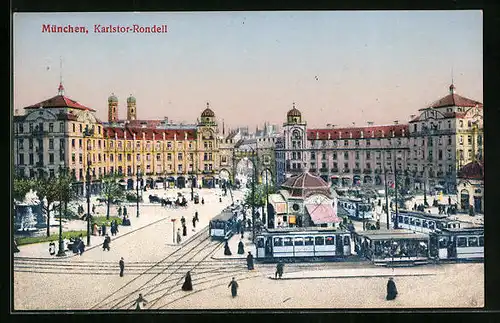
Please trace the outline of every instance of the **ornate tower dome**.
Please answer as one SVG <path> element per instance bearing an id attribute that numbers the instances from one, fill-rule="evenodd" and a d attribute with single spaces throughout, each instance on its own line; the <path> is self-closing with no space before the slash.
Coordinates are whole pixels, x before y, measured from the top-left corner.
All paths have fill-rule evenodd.
<path id="1" fill-rule="evenodd" d="M 210 109 L 208 101 L 206 104 L 206 108 L 201 114 L 201 123 L 207 125 L 211 125 L 215 124 L 215 113 Z"/>
<path id="2" fill-rule="evenodd" d="M 302 122 L 301 117 L 301 112 L 295 107 L 295 103 L 294 101 L 292 109 L 288 111 L 287 116 L 287 122 L 290 124 L 295 123 L 300 123 Z"/>
<path id="3" fill-rule="evenodd" d="M 112 92 L 112 95 L 108 97 L 108 122 L 117 122 L 118 120 L 118 98 Z"/>
<path id="4" fill-rule="evenodd" d="M 132 95 L 133 94 L 130 94 L 130 95 L 127 99 L 127 120 L 137 120 L 136 100 Z"/>

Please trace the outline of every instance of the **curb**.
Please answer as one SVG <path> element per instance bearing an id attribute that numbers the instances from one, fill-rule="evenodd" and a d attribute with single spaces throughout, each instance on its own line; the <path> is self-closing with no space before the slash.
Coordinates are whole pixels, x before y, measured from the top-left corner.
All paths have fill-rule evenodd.
<path id="1" fill-rule="evenodd" d="M 392 277 L 419 276 L 432 276 L 437 274 L 431 273 L 424 273 L 422 274 L 390 274 L 368 275 L 361 275 L 349 276 L 337 275 L 327 276 L 315 277 L 311 276 L 299 277 L 285 277 L 280 279 L 278 278 L 274 278 L 273 276 L 269 276 L 266 278 L 273 280 L 289 280 L 312 279 L 319 279 L 342 278 L 369 278 Z"/>

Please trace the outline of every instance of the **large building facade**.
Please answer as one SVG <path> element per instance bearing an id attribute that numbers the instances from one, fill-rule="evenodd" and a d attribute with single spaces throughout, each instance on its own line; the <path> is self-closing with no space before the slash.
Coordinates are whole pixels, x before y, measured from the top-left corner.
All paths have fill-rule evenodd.
<path id="1" fill-rule="evenodd" d="M 395 124 L 391 125 L 341 128 L 307 128 L 307 124 L 302 117 L 302 113 L 294 106 L 287 114 L 287 120 L 283 125 L 283 138 L 280 144 L 282 148 L 277 148 L 278 169 L 285 169 L 284 174 L 277 177 L 281 180 L 305 171 L 318 175 L 324 180 L 335 186 L 378 185 L 384 185 L 385 175 L 390 183 L 394 181 L 394 167 L 402 173 L 406 168 L 406 163 L 408 152 L 408 125 Z"/>
<path id="2" fill-rule="evenodd" d="M 95 117 L 95 110 L 87 107 L 65 96 L 62 84 L 60 84 L 58 95 L 42 102 L 26 107 L 24 115 L 14 117 L 15 143 L 14 165 L 18 175 L 28 177 L 36 177 L 45 174 L 53 177 L 62 168 L 68 169 L 75 179 L 75 187 L 80 194 L 85 193 L 88 170 L 92 184 L 91 189 L 94 193 L 99 190 L 101 177 L 107 174 L 114 173 L 122 175 L 129 188 L 135 187 L 139 175 L 141 185 L 145 184 L 153 185 L 158 182 L 172 183 L 179 187 L 192 185 L 210 187 L 215 187 L 218 183 L 221 163 L 219 145 L 225 141 L 220 134 L 215 114 L 207 104 L 196 123 L 189 125 L 173 124 L 165 120 L 138 120 L 137 115 L 136 99 L 131 96 L 127 99 L 127 119 L 121 121 L 118 117 L 118 99 L 114 94 L 108 98 L 108 122 L 103 122 Z"/>

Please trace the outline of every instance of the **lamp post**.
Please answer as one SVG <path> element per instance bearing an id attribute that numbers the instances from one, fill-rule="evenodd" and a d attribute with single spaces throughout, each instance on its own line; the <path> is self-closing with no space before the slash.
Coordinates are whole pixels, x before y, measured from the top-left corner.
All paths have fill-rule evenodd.
<path id="1" fill-rule="evenodd" d="M 172 218 L 171 221 L 173 225 L 173 241 L 174 245 L 176 241 L 175 238 L 175 223 L 176 219 L 174 218 Z"/>
<path id="2" fill-rule="evenodd" d="M 385 162 L 384 165 L 384 180 L 385 188 L 386 206 L 386 227 L 389 231 L 390 227 L 390 222 L 389 209 L 388 192 L 387 173 L 387 168 Z"/>
<path id="3" fill-rule="evenodd" d="M 63 193 L 63 194 L 61 194 L 59 206 L 59 211 L 60 215 L 59 222 L 59 248 L 58 252 L 56 256 L 60 257 L 65 256 L 66 256 L 64 244 L 62 237 L 62 200 L 64 199 L 62 196 L 62 195 L 67 193 Z M 62 176 L 63 174 L 63 170 L 61 166 L 60 167 L 59 172 L 59 176 Z"/>
<path id="4" fill-rule="evenodd" d="M 255 210 L 255 182 L 257 177 L 256 173 L 257 169 L 255 161 L 255 152 L 252 148 L 252 153 L 254 168 L 253 172 L 252 189 L 252 233 L 253 231 L 252 241 L 255 242 L 255 234 L 256 228 L 255 221 L 256 223 Z"/>
<path id="5" fill-rule="evenodd" d="M 139 217 L 139 188 L 140 170 L 140 166 L 138 166 L 137 169 L 136 177 L 137 179 L 136 187 L 137 193 L 136 204 L 137 208 L 137 213 L 136 217 Z"/>
<path id="6" fill-rule="evenodd" d="M 427 175 L 426 177 L 427 173 L 427 165 L 423 165 L 424 179 L 423 177 L 424 191 L 424 207 L 428 205 L 426 191 L 426 185 Z"/>
<path id="7" fill-rule="evenodd" d="M 396 160 L 398 155 L 395 154 L 394 159 L 393 165 L 394 167 L 394 172 L 395 190 L 395 211 L 396 211 L 394 223 L 394 229 L 398 229 L 398 182 L 397 177 Z"/>
<path id="8" fill-rule="evenodd" d="M 91 178 L 90 171 L 91 161 L 89 151 L 91 151 L 91 143 L 88 139 L 87 142 L 87 172 L 86 176 L 87 182 L 87 190 L 86 194 L 87 202 L 87 246 L 90 246 L 90 235 L 91 231 L 90 220 L 91 215 L 90 212 L 90 198 L 91 182 Z M 87 125 L 84 132 L 84 137 L 87 138 L 93 135 L 93 130 L 90 130 Z"/>

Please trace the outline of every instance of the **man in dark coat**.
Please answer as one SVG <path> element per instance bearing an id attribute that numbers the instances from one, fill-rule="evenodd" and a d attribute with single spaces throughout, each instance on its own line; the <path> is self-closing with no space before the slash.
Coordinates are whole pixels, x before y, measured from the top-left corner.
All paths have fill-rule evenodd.
<path id="1" fill-rule="evenodd" d="M 106 234 L 103 244 L 103 251 L 108 250 L 106 251 L 110 251 L 110 242 L 111 240 L 109 236 L 107 235 Z"/>
<path id="2" fill-rule="evenodd" d="M 244 245 L 242 241 L 240 239 L 238 246 L 238 254 L 244 254 Z"/>
<path id="3" fill-rule="evenodd" d="M 122 209 L 121 205 L 118 209 L 118 214 L 121 218 L 122 213 Z"/>
<path id="4" fill-rule="evenodd" d="M 281 280 L 283 273 L 284 265 L 281 261 L 279 262 L 278 262 L 276 267 L 275 278 L 279 277 Z"/>
<path id="5" fill-rule="evenodd" d="M 199 222 L 198 211 L 195 211 L 195 213 L 194 218 L 196 222 Z"/>
<path id="6" fill-rule="evenodd" d="M 124 271 L 124 259 L 122 256 L 119 262 L 120 272 L 120 277 L 123 277 Z"/>
<path id="7" fill-rule="evenodd" d="M 224 255 L 232 255 L 232 254 L 229 247 L 227 240 L 225 241 L 224 250 Z"/>
<path id="8" fill-rule="evenodd" d="M 204 199 L 202 196 L 201 204 L 204 205 L 205 203 Z"/>
<path id="9" fill-rule="evenodd" d="M 136 304 L 136 310 L 141 310 L 140 304 L 143 303 L 144 305 L 148 303 L 148 301 L 147 300 L 143 298 L 142 294 L 139 294 L 138 300 L 137 298 L 135 302 Z"/>
<path id="10" fill-rule="evenodd" d="M 80 257 L 84 252 L 85 250 L 85 245 L 83 241 L 84 240 L 80 240 L 78 244 L 78 249 Z"/>
<path id="11" fill-rule="evenodd" d="M 187 236 L 187 227 L 184 223 L 182 226 L 183 230 L 183 236 Z"/>
<path id="12" fill-rule="evenodd" d="M 125 205 L 123 208 L 123 215 L 126 216 L 127 214 L 127 209 Z"/>
<path id="13" fill-rule="evenodd" d="M 182 286 L 182 290 L 185 291 L 191 291 L 193 290 L 191 277 L 190 272 L 191 271 L 188 271 L 185 277 L 185 280 L 183 285 Z"/>
<path id="14" fill-rule="evenodd" d="M 186 221 L 185 217 L 183 215 L 180 220 L 182 225 L 184 225 Z"/>
<path id="15" fill-rule="evenodd" d="M 394 300 L 396 297 L 398 292 L 396 286 L 392 277 L 390 277 L 387 284 L 387 293 L 386 300 Z"/>
<path id="16" fill-rule="evenodd" d="M 246 260 L 247 262 L 247 266 L 248 270 L 253 270 L 254 268 L 253 256 L 249 250 Z"/>
<path id="17" fill-rule="evenodd" d="M 193 229 L 196 228 L 196 217 L 193 217 L 192 221 L 193 227 Z"/>
<path id="18" fill-rule="evenodd" d="M 448 204 L 451 205 L 451 198 L 449 195 L 448 200 Z"/>
<path id="19" fill-rule="evenodd" d="M 234 276 L 228 286 L 229 287 L 231 287 L 231 293 L 233 298 L 237 296 L 238 283 L 236 282 Z"/>
<path id="20" fill-rule="evenodd" d="M 106 234 L 106 225 L 104 224 L 102 224 L 101 231 L 102 231 L 102 235 L 105 236 Z"/>

